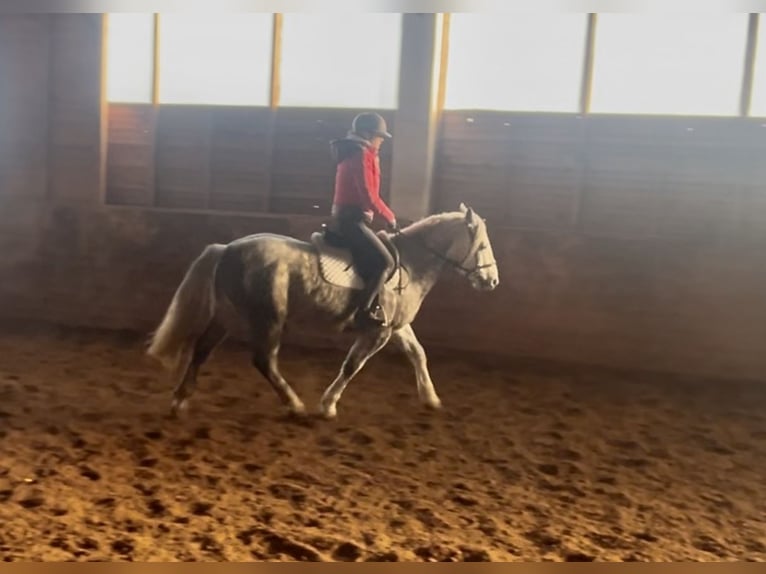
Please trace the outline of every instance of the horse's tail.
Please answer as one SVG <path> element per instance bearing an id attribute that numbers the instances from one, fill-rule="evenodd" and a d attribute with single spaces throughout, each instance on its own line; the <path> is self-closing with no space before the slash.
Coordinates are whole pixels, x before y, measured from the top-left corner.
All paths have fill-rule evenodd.
<path id="1" fill-rule="evenodd" d="M 211 244 L 206 247 L 201 254 L 189 267 L 171 302 L 161 323 L 152 335 L 147 354 L 158 360 L 166 369 L 177 374 L 188 365 L 195 342 L 201 336 L 215 314 L 216 300 L 214 281 L 217 267 L 225 248 L 223 244 Z"/>

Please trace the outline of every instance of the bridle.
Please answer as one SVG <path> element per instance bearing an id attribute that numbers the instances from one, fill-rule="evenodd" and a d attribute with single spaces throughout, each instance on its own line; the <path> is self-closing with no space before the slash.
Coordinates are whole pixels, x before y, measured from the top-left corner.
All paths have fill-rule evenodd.
<path id="1" fill-rule="evenodd" d="M 451 266 L 463 276 L 469 279 L 483 270 L 492 267 L 497 267 L 496 260 L 483 264 L 478 264 L 478 254 L 482 251 L 487 249 L 486 244 L 481 244 L 475 248 L 476 236 L 476 228 L 467 223 L 466 225 L 470 240 L 469 250 L 463 259 L 459 262 L 450 258 L 429 246 L 423 238 L 419 240 L 420 246 L 443 262 Z M 465 264 L 472 256 L 476 256 L 477 262 L 473 269 L 466 268 Z"/>

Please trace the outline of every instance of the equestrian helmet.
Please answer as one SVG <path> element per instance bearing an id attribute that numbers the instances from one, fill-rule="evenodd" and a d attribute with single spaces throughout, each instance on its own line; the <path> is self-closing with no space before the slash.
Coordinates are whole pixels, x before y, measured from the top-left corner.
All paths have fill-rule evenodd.
<path id="1" fill-rule="evenodd" d="M 377 136 L 389 139 L 393 137 L 387 130 L 387 126 L 383 117 L 374 112 L 364 112 L 357 115 L 352 122 L 352 132 L 358 134 L 367 133 L 371 133 Z"/>

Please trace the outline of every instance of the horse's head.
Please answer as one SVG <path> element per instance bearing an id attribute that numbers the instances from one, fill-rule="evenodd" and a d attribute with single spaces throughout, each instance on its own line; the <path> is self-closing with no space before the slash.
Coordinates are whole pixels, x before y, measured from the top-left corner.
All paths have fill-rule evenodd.
<path id="1" fill-rule="evenodd" d="M 498 268 L 489 239 L 485 221 L 472 209 L 461 203 L 459 211 L 433 215 L 406 227 L 400 232 L 403 236 L 417 238 L 416 243 L 442 262 L 447 264 L 469 280 L 473 288 L 478 290 L 491 291 L 499 285 Z"/>
<path id="2" fill-rule="evenodd" d="M 461 203 L 460 208 L 464 218 L 466 237 L 465 245 L 467 246 L 466 256 L 460 266 L 461 271 L 469 280 L 473 288 L 480 290 L 494 290 L 499 284 L 498 266 L 495 260 L 484 219 L 477 215 L 473 209 Z"/>

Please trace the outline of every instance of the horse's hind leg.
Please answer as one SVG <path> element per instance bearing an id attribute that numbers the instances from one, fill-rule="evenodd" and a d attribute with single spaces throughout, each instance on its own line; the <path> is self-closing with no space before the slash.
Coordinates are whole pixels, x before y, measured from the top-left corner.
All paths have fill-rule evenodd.
<path id="1" fill-rule="evenodd" d="M 251 327 L 253 335 L 252 361 L 256 368 L 270 383 L 283 403 L 287 405 L 292 414 L 305 414 L 305 405 L 280 373 L 278 366 L 278 356 L 282 332 L 284 324 L 284 319 L 269 313 L 254 313 L 255 318 Z M 264 321 L 264 317 L 271 316 L 271 320 Z"/>
<path id="2" fill-rule="evenodd" d="M 200 367 L 207 359 L 218 344 L 220 344 L 227 335 L 226 329 L 214 319 L 213 319 L 201 336 L 196 341 L 192 357 L 181 381 L 175 388 L 171 407 L 171 411 L 174 416 L 187 407 L 189 398 L 196 388 L 198 371 Z"/>
<path id="3" fill-rule="evenodd" d="M 344 362 L 338 375 L 332 384 L 328 386 L 322 397 L 320 404 L 321 413 L 327 418 L 334 418 L 337 414 L 337 404 L 345 388 L 350 381 L 363 367 L 371 357 L 385 346 L 391 335 L 391 329 L 383 329 L 362 334 L 354 343 Z"/>

